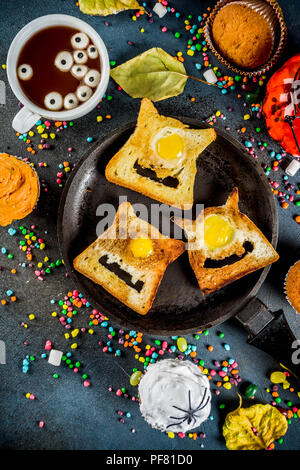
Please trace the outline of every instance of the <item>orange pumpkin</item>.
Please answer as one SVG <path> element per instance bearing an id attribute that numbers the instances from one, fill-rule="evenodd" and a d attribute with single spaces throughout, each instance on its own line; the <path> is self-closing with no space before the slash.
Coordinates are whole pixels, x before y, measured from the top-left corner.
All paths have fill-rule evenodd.
<path id="1" fill-rule="evenodd" d="M 284 150 L 294 156 L 300 156 L 300 63 L 300 54 L 297 54 L 286 62 L 271 78 L 267 85 L 266 93 L 263 104 L 263 113 L 268 131 L 271 137 L 281 145 Z"/>

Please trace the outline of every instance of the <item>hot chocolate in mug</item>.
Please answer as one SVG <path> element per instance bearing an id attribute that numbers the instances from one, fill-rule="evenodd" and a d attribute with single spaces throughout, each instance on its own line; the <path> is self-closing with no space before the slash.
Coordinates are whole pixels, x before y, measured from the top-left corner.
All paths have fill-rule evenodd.
<path id="1" fill-rule="evenodd" d="M 97 32 L 85 22 L 72 16 L 59 14 L 53 14 L 37 18 L 21 29 L 12 42 L 9 49 L 7 59 L 7 74 L 9 83 L 15 95 L 24 106 L 16 115 L 13 120 L 12 125 L 15 130 L 22 134 L 30 130 L 37 121 L 42 117 L 50 120 L 65 121 L 73 120 L 86 114 L 96 107 L 106 91 L 108 85 L 110 72 L 109 58 L 105 44 Z M 49 81 L 53 89 L 49 89 L 43 103 L 33 99 L 25 90 L 34 74 L 43 72 L 45 77 L 45 68 L 49 66 L 49 59 L 46 53 L 42 62 L 37 68 L 27 63 L 20 65 L 20 58 L 28 45 L 34 44 L 34 38 L 41 34 L 50 34 L 52 29 L 57 28 L 63 38 L 64 29 L 71 32 L 68 46 L 68 50 L 61 50 L 50 65 L 52 67 L 58 67 L 54 71 L 51 83 L 51 72 L 49 72 Z M 64 96 L 56 90 L 59 74 L 69 80 L 63 80 L 64 87 L 68 81 L 79 85 L 76 90 L 70 89 Z M 35 91 L 39 90 L 39 85 L 44 84 L 42 80 L 35 85 Z M 93 63 L 97 64 L 98 72 L 95 65 L 92 69 L 88 66 Z M 27 47 L 27 57 L 29 52 L 31 47 Z"/>

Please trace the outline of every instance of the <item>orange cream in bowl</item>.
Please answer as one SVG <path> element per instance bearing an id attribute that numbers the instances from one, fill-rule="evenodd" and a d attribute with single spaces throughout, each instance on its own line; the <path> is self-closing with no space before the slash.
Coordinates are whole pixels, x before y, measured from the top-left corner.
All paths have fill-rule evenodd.
<path id="1" fill-rule="evenodd" d="M 31 166 L 25 162 L 15 157 L 2 152 L 0 155 L 0 226 L 6 226 L 12 223 L 13 220 L 23 219 L 29 214 L 31 213 L 37 202 L 39 197 L 39 183 L 37 174 Z"/>

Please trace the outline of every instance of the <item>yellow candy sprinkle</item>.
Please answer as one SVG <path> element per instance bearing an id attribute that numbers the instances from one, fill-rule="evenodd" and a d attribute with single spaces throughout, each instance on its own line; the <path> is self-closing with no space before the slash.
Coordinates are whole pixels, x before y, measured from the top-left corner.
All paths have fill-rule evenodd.
<path id="1" fill-rule="evenodd" d="M 89 329 L 88 332 L 89 334 L 93 334 L 94 332 L 94 330 L 93 329 Z"/>
<path id="2" fill-rule="evenodd" d="M 250 115 L 249 114 L 245 114 L 247 115 L 244 115 L 244 120 L 249 120 L 250 119 Z"/>
<path id="3" fill-rule="evenodd" d="M 55 311 L 54 312 L 53 311 L 51 315 L 53 316 L 51 317 L 56 317 L 57 316 L 57 312 Z"/>
<path id="4" fill-rule="evenodd" d="M 69 339 L 70 338 L 70 334 L 69 333 L 65 333 L 65 335 L 64 335 L 66 339 Z"/>
<path id="5" fill-rule="evenodd" d="M 97 122 L 101 122 L 103 119 L 103 117 L 101 116 L 97 116 Z"/>
<path id="6" fill-rule="evenodd" d="M 229 390 L 230 388 L 231 390 L 231 383 L 229 382 L 227 382 L 223 384 L 223 386 L 224 388 Z"/>
<path id="7" fill-rule="evenodd" d="M 33 314 L 31 314 L 27 317 L 31 320 L 35 319 L 35 315 Z"/>
<path id="8" fill-rule="evenodd" d="M 187 55 L 192 56 L 194 55 L 194 51 L 190 49 L 187 51 Z"/>
<path id="9" fill-rule="evenodd" d="M 175 434 L 172 432 L 168 432 L 168 437 L 172 439 L 176 438 L 175 437 Z"/>
<path id="10" fill-rule="evenodd" d="M 76 349 L 78 345 L 76 344 L 78 343 L 74 343 L 72 344 L 71 345 L 71 349 Z"/>
<path id="11" fill-rule="evenodd" d="M 71 334 L 73 338 L 77 336 L 79 333 L 79 329 L 74 329 L 71 333 Z"/>
<path id="12" fill-rule="evenodd" d="M 51 139 L 55 139 L 56 138 L 56 134 L 54 133 L 50 133 L 50 135 Z"/>
<path id="13" fill-rule="evenodd" d="M 30 393 L 26 393 L 26 398 L 29 398 L 31 394 Z"/>

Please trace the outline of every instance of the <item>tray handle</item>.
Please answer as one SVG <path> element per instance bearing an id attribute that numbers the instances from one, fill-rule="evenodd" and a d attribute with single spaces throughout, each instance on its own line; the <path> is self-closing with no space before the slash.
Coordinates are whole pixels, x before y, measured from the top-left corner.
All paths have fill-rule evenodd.
<path id="1" fill-rule="evenodd" d="M 298 378 L 300 378 L 300 340 L 297 340 L 290 328 L 285 318 L 283 310 L 272 313 L 258 298 L 253 297 L 246 305 L 235 317 L 248 332 L 248 343 L 262 350 L 270 355 L 287 368 Z"/>

